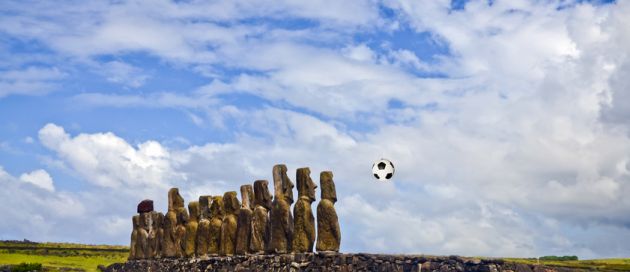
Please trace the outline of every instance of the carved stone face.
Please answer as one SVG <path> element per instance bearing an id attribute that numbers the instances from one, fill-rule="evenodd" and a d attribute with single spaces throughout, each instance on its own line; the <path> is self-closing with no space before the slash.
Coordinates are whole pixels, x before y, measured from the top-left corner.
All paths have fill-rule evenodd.
<path id="1" fill-rule="evenodd" d="M 168 193 L 168 208 L 169 210 L 173 210 L 179 208 L 184 208 L 184 200 L 179 193 L 178 188 L 171 188 Z"/>
<path id="2" fill-rule="evenodd" d="M 216 218 L 220 219 L 224 216 L 223 209 L 224 211 L 223 204 L 223 197 L 221 196 L 214 196 L 212 199 L 212 203 L 210 209 L 210 214 L 212 218 Z"/>
<path id="3" fill-rule="evenodd" d="M 333 176 L 332 172 L 328 171 L 323 171 L 325 172 L 321 172 L 320 176 L 321 194 L 321 198 L 331 200 L 333 203 L 337 201 L 336 190 L 335 185 L 333 180 Z"/>
<path id="4" fill-rule="evenodd" d="M 133 227 L 134 229 L 138 229 L 140 226 L 140 217 L 139 215 L 135 215 L 132 217 L 132 221 Z"/>
<path id="5" fill-rule="evenodd" d="M 298 188 L 298 193 L 299 197 L 303 197 L 303 196 L 307 197 L 311 201 L 315 201 L 315 190 L 317 186 L 310 177 L 310 168 L 299 168 L 296 173 L 296 177 Z"/>
<path id="6" fill-rule="evenodd" d="M 174 211 L 168 211 L 164 219 L 164 229 L 167 230 L 173 230 L 175 227 L 177 223 L 177 213 Z"/>
<path id="7" fill-rule="evenodd" d="M 231 192 L 226 192 L 223 197 L 224 211 L 224 215 L 232 214 L 236 214 L 240 208 L 240 204 L 235 191 L 229 191 Z"/>
<path id="8" fill-rule="evenodd" d="M 153 228 L 156 229 L 162 226 L 164 220 L 164 216 L 162 213 L 158 212 L 152 212 L 153 222 Z"/>
<path id="9" fill-rule="evenodd" d="M 176 209 L 177 219 L 178 220 L 177 223 L 180 224 L 186 224 L 189 220 L 189 215 L 186 209 L 186 208 L 181 207 L 183 208 L 178 208 Z"/>
<path id="10" fill-rule="evenodd" d="M 140 227 L 148 230 L 153 224 L 152 219 L 152 214 L 150 213 L 141 213 L 140 216 Z"/>
<path id="11" fill-rule="evenodd" d="M 212 197 L 208 195 L 204 196 L 200 196 L 199 199 L 200 218 L 198 219 L 206 219 L 210 217 L 210 208 L 212 201 Z"/>
<path id="12" fill-rule="evenodd" d="M 267 209 L 271 209 L 272 199 L 272 197 L 269 191 L 268 186 L 268 181 L 266 180 L 258 180 L 254 182 L 255 204 L 255 205 L 259 205 L 264 207 Z"/>
<path id="13" fill-rule="evenodd" d="M 190 215 L 190 220 L 192 221 L 196 221 L 198 220 L 199 212 L 199 202 L 197 201 L 191 201 L 188 206 L 189 211 Z"/>
<path id="14" fill-rule="evenodd" d="M 274 195 L 276 199 L 283 199 L 289 203 L 293 203 L 293 194 L 292 190 L 294 185 L 291 181 L 286 174 L 287 170 L 286 166 L 282 164 L 273 166 L 274 190 L 275 190 Z"/>
<path id="15" fill-rule="evenodd" d="M 243 185 L 240 187 L 242 202 L 241 208 L 250 209 L 252 208 L 253 200 L 254 195 L 252 186 L 250 185 Z"/>

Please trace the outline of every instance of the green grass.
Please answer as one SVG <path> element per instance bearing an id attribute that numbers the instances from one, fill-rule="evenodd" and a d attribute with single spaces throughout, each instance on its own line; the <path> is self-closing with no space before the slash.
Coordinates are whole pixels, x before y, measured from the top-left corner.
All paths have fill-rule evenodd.
<path id="1" fill-rule="evenodd" d="M 592 269 L 604 271 L 630 271 L 630 258 L 616 258 L 612 259 L 583 260 L 571 261 L 545 261 L 541 260 L 539 263 L 543 265 L 561 267 L 577 268 L 588 269 Z M 505 258 L 506 261 L 511 261 L 519 263 L 534 264 L 538 263 L 536 259 L 527 259 L 509 258 Z"/>
<path id="2" fill-rule="evenodd" d="M 113 263 L 125 262 L 128 255 L 128 248 L 123 246 L 95 245 L 89 245 L 62 243 L 27 243 L 0 241 L 0 264 L 5 264 L 16 265 L 22 263 L 41 263 L 46 271 L 59 271 L 63 269 L 72 269 L 75 271 L 97 271 L 98 264 L 106 266 Z"/>

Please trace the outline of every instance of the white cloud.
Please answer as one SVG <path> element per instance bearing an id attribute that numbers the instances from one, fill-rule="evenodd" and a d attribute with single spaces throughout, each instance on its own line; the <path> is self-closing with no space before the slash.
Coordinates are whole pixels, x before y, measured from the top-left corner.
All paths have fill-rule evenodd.
<path id="1" fill-rule="evenodd" d="M 128 107 L 165 108 L 201 109 L 205 109 L 217 105 L 219 100 L 215 98 L 202 95 L 198 96 L 188 96 L 170 92 L 165 92 L 146 95 L 124 95 L 97 93 L 84 93 L 76 95 L 70 101 L 88 107 L 119 107 L 123 108 Z"/>
<path id="2" fill-rule="evenodd" d="M 121 84 L 135 88 L 142 86 L 147 79 L 149 75 L 144 74 L 142 70 L 137 67 L 124 62 L 118 61 L 109 61 L 111 62 L 104 63 L 98 72 L 105 76 L 107 80 L 112 82 Z"/>
<path id="3" fill-rule="evenodd" d="M 25 173 L 20 176 L 19 179 L 24 182 L 30 183 L 36 186 L 54 193 L 55 190 L 52 177 L 46 171 L 42 169 L 38 169 L 29 173 Z"/>
<path id="4" fill-rule="evenodd" d="M 32 95 L 42 95 L 54 90 L 58 85 L 57 81 L 65 76 L 58 68 L 52 68 L 31 66 L 23 69 L 0 71 L 0 98 L 13 94 Z"/>
<path id="5" fill-rule="evenodd" d="M 82 134 L 72 137 L 61 127 L 54 124 L 48 124 L 39 131 L 39 139 L 46 147 L 56 152 L 61 159 L 72 169 L 85 180 L 96 185 L 111 188 L 152 186 L 156 188 L 166 188 L 169 183 L 185 178 L 173 172 L 169 161 L 170 153 L 156 141 L 149 141 L 139 144 L 135 148 L 124 140 L 111 133 L 87 134 Z"/>

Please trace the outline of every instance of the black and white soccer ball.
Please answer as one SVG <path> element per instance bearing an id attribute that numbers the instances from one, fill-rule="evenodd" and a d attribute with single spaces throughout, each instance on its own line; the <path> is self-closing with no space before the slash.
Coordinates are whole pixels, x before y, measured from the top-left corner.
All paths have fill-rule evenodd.
<path id="1" fill-rule="evenodd" d="M 391 161 L 390 161 L 386 159 L 380 159 L 373 164 L 372 168 L 372 172 L 375 178 L 379 180 L 380 181 L 389 181 L 393 177 L 395 169 L 394 166 Z"/>

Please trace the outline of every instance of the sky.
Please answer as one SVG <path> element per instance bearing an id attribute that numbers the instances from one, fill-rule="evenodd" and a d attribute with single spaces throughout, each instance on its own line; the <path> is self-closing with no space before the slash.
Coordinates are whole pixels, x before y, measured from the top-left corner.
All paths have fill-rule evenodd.
<path id="1" fill-rule="evenodd" d="M 137 202 L 152 198 L 158 211 L 166 212 L 167 189 L 177 186 L 187 202 L 201 195 L 221 195 L 259 179 L 270 179 L 273 164 L 286 163 L 291 178 L 299 167 L 310 167 L 315 183 L 321 171 L 333 170 L 338 196 L 336 207 L 342 230 L 341 252 L 530 257 L 549 255 L 576 255 L 581 258 L 630 257 L 630 192 L 630 47 L 630 1 L 512 0 L 477 1 L 417 0 L 292 1 L 288 0 L 182 1 L 6 1 L 0 5 L 0 238 L 97 244 L 128 244 Z M 378 182 L 371 174 L 372 163 L 381 158 L 391 159 L 397 169 L 391 182 Z"/>

